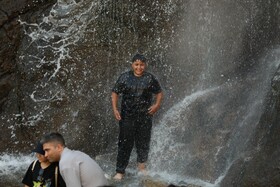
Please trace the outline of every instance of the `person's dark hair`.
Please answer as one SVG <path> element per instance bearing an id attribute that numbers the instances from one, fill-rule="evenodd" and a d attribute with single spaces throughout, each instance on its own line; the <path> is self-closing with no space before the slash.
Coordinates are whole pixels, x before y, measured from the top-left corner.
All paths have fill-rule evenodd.
<path id="1" fill-rule="evenodd" d="M 146 59 L 144 55 L 140 54 L 138 54 L 134 55 L 134 57 L 132 59 L 132 63 L 136 61 L 137 60 L 139 60 L 145 63 L 146 63 Z"/>
<path id="2" fill-rule="evenodd" d="M 60 133 L 54 132 L 50 132 L 52 133 L 45 134 L 42 138 L 40 142 L 42 144 L 52 142 L 56 142 L 64 146 L 65 146 L 65 141 L 63 137 Z"/>

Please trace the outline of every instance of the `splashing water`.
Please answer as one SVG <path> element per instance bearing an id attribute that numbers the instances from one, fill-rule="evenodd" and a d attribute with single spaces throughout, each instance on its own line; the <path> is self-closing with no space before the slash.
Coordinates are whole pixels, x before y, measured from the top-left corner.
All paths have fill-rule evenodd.
<path id="1" fill-rule="evenodd" d="M 190 161 L 192 157 L 191 153 L 189 153 L 187 145 L 183 142 L 177 141 L 179 140 L 173 137 L 178 135 L 177 129 L 179 129 L 183 132 L 187 130 L 184 126 L 182 128 L 183 123 L 181 117 L 185 111 L 192 104 L 198 99 L 209 95 L 215 93 L 216 90 L 220 89 L 220 87 L 216 87 L 201 91 L 197 91 L 189 96 L 186 96 L 183 100 L 172 107 L 168 110 L 164 116 L 160 121 L 158 126 L 155 127 L 153 135 L 152 148 L 151 159 L 150 163 L 152 172 L 155 176 L 160 173 L 162 179 L 166 180 L 172 183 L 178 183 L 178 181 L 199 185 L 210 187 L 212 186 L 212 184 L 202 180 L 184 176 L 179 175 L 174 173 L 180 173 L 181 170 L 180 167 L 184 167 L 188 164 L 184 164 Z M 178 161 L 182 163 L 181 165 L 178 165 Z"/>
<path id="2" fill-rule="evenodd" d="M 0 155 L 0 181 L 2 182 L 7 180 L 8 179 L 10 180 L 8 181 L 13 181 L 19 185 L 22 179 L 24 174 L 27 170 L 29 165 L 36 159 L 34 155 L 26 155 L 16 154 L 18 155 L 12 154 L 4 154 L 4 153 Z"/>
<path id="3" fill-rule="evenodd" d="M 88 1 L 80 1 L 77 3 L 74 1 L 65 2 L 63 1 L 58 1 L 52 8 L 48 16 L 44 17 L 40 24 L 28 23 L 24 21 L 18 20 L 25 28 L 24 30 L 26 35 L 31 39 L 29 48 L 32 45 L 36 45 L 38 50 L 40 53 L 28 55 L 25 54 L 19 57 L 24 61 L 26 57 L 33 59 L 31 62 L 37 64 L 36 67 L 39 68 L 45 65 L 55 65 L 56 67 L 52 73 L 44 76 L 48 77 L 47 81 L 49 81 L 57 75 L 61 68 L 62 61 L 68 58 L 72 58 L 70 54 L 70 50 L 69 46 L 76 45 L 79 40 L 83 38 L 84 34 L 89 23 L 96 18 L 95 16 L 97 7 L 99 7 L 99 1 L 92 1 L 89 6 Z M 47 52 L 51 52 L 53 59 L 46 59 Z"/>
<path id="4" fill-rule="evenodd" d="M 247 143 L 254 132 L 255 127 L 258 123 L 263 110 L 263 105 L 268 89 L 271 78 L 280 63 L 279 47 L 271 50 L 269 54 L 264 55 L 259 61 L 259 65 L 244 78 L 242 82 L 238 81 L 225 82 L 225 84 L 217 87 L 195 92 L 187 96 L 169 109 L 153 130 L 151 154 L 150 167 L 155 176 L 160 175 L 163 180 L 167 180 L 176 183 L 182 182 L 203 186 L 219 186 L 219 184 L 226 175 L 235 160 L 242 158 L 248 161 L 251 157 L 246 155 L 245 151 Z M 240 94 L 240 87 L 244 94 Z M 255 85 L 251 82 L 259 82 Z M 242 101 L 239 105 L 235 103 Z M 234 89 L 238 90 L 235 94 Z M 250 89 L 246 88 L 250 85 Z"/>
<path id="5" fill-rule="evenodd" d="M 82 0 L 77 2 L 75 1 L 70 1 L 58 0 L 51 8 L 51 9 L 47 16 L 43 17 L 40 23 L 29 23 L 20 19 L 18 20 L 22 26 L 26 36 L 24 40 L 29 45 L 22 50 L 19 56 L 19 60 L 20 68 L 28 68 L 25 70 L 21 70 L 32 77 L 37 76 L 37 74 L 41 74 L 39 79 L 32 85 L 33 89 L 29 94 L 30 101 L 35 105 L 34 110 L 31 114 L 23 113 L 16 114 L 15 121 L 20 118 L 20 124 L 27 126 L 34 126 L 44 119 L 46 113 L 52 108 L 50 105 L 55 102 L 63 102 L 68 97 L 66 89 L 62 86 L 60 82 L 67 82 L 67 74 L 72 73 L 75 69 L 76 64 L 64 64 L 68 61 L 80 61 L 80 57 L 71 55 L 71 50 L 83 40 L 89 24 L 99 15 L 100 1 L 90 1 Z M 70 87 L 74 84 L 68 82 L 68 89 L 72 89 L 72 94 L 79 94 L 79 92 Z"/>
<path id="6" fill-rule="evenodd" d="M 179 101 L 171 106 L 155 126 L 153 132 L 149 165 L 150 173 L 153 177 L 173 183 L 194 184 L 206 187 L 219 186 L 220 182 L 227 173 L 233 162 L 240 157 L 249 158 L 243 151 L 246 147 L 246 143 L 252 135 L 262 113 L 264 100 L 272 74 L 279 65 L 279 49 L 273 50 L 266 56 L 246 70 L 246 76 L 233 75 L 221 84 L 215 82 L 209 85 L 209 81 L 213 75 L 220 77 L 216 67 L 228 66 L 223 61 L 216 63 L 215 59 L 220 59 L 227 51 L 215 55 L 211 52 L 215 46 L 223 46 L 218 43 L 213 43 L 211 30 L 194 32 L 190 29 L 188 35 L 191 41 L 185 41 L 194 44 L 199 43 L 199 37 L 191 37 L 193 33 L 208 37 L 206 44 L 201 41 L 200 45 L 205 48 L 209 57 L 200 64 L 203 72 L 199 72 L 200 68 L 196 71 L 202 76 L 199 81 L 193 83 L 197 89 Z M 83 40 L 86 33 L 94 30 L 89 31 L 89 26 L 100 14 L 100 1 L 70 1 L 58 0 L 56 4 L 52 7 L 49 14 L 42 19 L 41 23 L 30 23 L 20 20 L 27 38 L 29 46 L 20 53 L 19 60 L 23 68 L 27 68 L 26 72 L 43 75 L 40 81 L 36 82 L 28 95 L 30 100 L 35 103 L 34 112 L 23 120 L 22 124 L 28 126 L 34 126 L 45 117 L 45 112 L 51 109 L 50 102 L 61 101 L 66 94 L 65 88 L 58 84 L 57 79 L 62 75 L 71 73 L 77 64 L 65 66 L 65 61 L 79 61 L 81 56 L 73 56 L 70 51 Z M 0 177 L 10 176 L 15 177 L 17 172 L 25 170 L 32 161 L 31 156 L 18 155 L 18 156 L 5 154 L 0 157 Z M 81 113 L 78 108 L 73 108 L 69 121 L 74 122 L 76 117 Z M 76 89 L 72 89 L 71 94 L 82 94 L 83 83 Z M 104 162 L 103 167 L 113 170 L 113 163 Z M 133 186 L 136 181 L 128 181 L 126 186 Z M 191 46 L 191 53 L 198 56 L 195 52 L 195 46 Z M 213 32 L 218 34 L 218 26 Z M 160 37 L 156 42 L 161 45 Z M 142 15 L 141 19 L 145 21 L 146 17 Z M 185 47 L 179 48 L 185 53 Z M 211 26 L 212 21 L 206 19 Z M 197 66 L 195 59 L 193 68 Z M 180 80 L 182 76 L 174 78 Z M 171 64 L 170 69 L 175 68 Z M 235 65 L 229 65 L 234 69 Z M 61 81 L 67 82 L 67 78 Z M 24 114 L 16 114 L 17 117 Z M 63 125 L 67 130 L 67 124 Z M 42 70 L 45 66 L 50 67 Z M 188 88 L 182 86 L 183 90 Z M 127 170 L 132 173 L 136 171 Z M 166 11 L 173 11 L 171 8 Z M 9 128 L 14 129 L 15 125 Z M 212 11 L 207 13 L 212 15 Z M 221 37 L 221 41 L 226 38 Z M 241 47 L 236 44 L 236 48 Z M 86 78 L 88 73 L 84 73 Z"/>

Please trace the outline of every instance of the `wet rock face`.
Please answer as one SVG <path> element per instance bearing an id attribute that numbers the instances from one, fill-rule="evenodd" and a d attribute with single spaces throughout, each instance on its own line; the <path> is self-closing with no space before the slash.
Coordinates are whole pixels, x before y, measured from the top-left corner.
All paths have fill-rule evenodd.
<path id="1" fill-rule="evenodd" d="M 211 0 L 191 1 L 151 1 L 145 0 L 136 2 L 132 0 L 114 1 L 77 1 L 78 5 L 70 5 L 62 1 L 29 1 L 14 1 L 2 0 L 0 16 L 0 40 L 2 44 L 0 48 L 0 126 L 2 130 L 0 152 L 18 152 L 29 153 L 35 141 L 44 133 L 52 130 L 64 133 L 67 145 L 94 155 L 106 152 L 115 152 L 117 136 L 117 123 L 111 114 L 110 93 L 113 85 L 120 73 L 130 68 L 129 62 L 136 51 L 145 52 L 149 60 L 148 67 L 161 80 L 165 93 L 165 100 L 159 115 L 162 115 L 179 101 L 181 113 L 170 112 L 164 132 L 173 132 L 174 138 L 169 140 L 158 131 L 163 140 L 157 143 L 167 143 L 166 150 L 160 150 L 154 158 L 159 161 L 158 166 L 163 165 L 161 171 L 169 167 L 172 173 L 178 173 L 214 183 L 217 178 L 225 171 L 227 160 L 238 158 L 231 167 L 221 186 L 249 186 L 253 184 L 261 186 L 266 183 L 276 185 L 278 181 L 279 149 L 278 143 L 279 121 L 279 73 L 274 76 L 272 84 L 259 75 L 267 69 L 267 64 L 276 63 L 272 60 L 263 62 L 258 58 L 274 44 L 279 42 L 278 13 L 274 0 L 268 3 L 255 0 L 217 3 Z M 255 96 L 264 89 L 257 86 L 269 82 L 269 98 L 264 102 L 266 107 L 258 124 L 247 121 L 248 126 L 241 129 L 236 127 L 244 125 L 243 121 L 256 108 L 250 95 Z M 239 137 L 234 136 L 253 127 L 249 134 L 253 137 L 249 145 L 237 151 Z M 198 97 L 194 93 L 193 99 L 188 96 L 199 89 L 215 88 L 217 84 L 218 90 Z M 166 182 L 156 181 L 146 181 L 147 186 L 164 186 Z M 164 154 L 171 150 L 171 153 L 165 163 L 161 163 Z M 245 159 L 238 157 L 240 153 L 246 155 Z M 174 165 L 174 169 L 168 165 L 168 160 Z M 254 113 L 255 122 L 260 118 Z M 243 143 L 248 140 L 245 134 Z M 235 10 L 239 10 L 241 14 L 236 14 Z M 248 147 L 249 153 L 243 151 Z M 252 88 L 258 91 L 251 92 Z M 264 170 L 266 175 L 261 175 Z"/>
<path id="2" fill-rule="evenodd" d="M 2 6 L 0 17 L 0 38 L 1 42 L 0 59 L 0 78 L 1 76 L 0 85 L 0 110 L 2 111 L 3 104 L 7 101 L 8 95 L 11 89 L 15 87 L 15 70 L 16 64 L 15 60 L 16 56 L 16 52 L 20 42 L 20 27 L 17 21 L 17 17 L 19 16 L 20 12 L 26 5 L 25 1 L 18 2 L 18 4 L 12 4 L 15 2 L 9 1 L 1 1 L 1 8 Z"/>
<path id="3" fill-rule="evenodd" d="M 266 112 L 263 114 L 255 132 L 256 132 L 249 145 L 245 153 L 243 158 L 236 160 L 228 173 L 222 182 L 220 186 L 241 186 L 245 187 L 256 186 L 279 186 L 280 182 L 279 168 L 280 162 L 279 156 L 280 152 L 280 147 L 279 143 L 280 139 L 279 135 L 280 129 L 280 81 L 279 83 L 280 67 L 274 76 L 272 80 L 272 87 L 267 97 L 267 103 L 265 109 Z"/>
<path id="4" fill-rule="evenodd" d="M 10 30 L 15 33 L 12 39 L 2 36 L 2 41 L 9 40 L 11 49 L 3 48 L 1 57 L 9 59 L 2 62 L 3 82 L 1 91 L 2 115 L 0 125 L 5 128 L 6 134 L 0 138 L 11 140 L 5 145 L 0 145 L 0 151 L 6 151 L 15 150 L 28 151 L 36 139 L 49 130 L 65 132 L 66 142 L 74 148 L 81 149 L 92 154 L 96 154 L 107 148 L 112 149 L 107 143 L 114 146 L 117 138 L 117 125 L 111 113 L 110 95 L 111 89 L 119 74 L 125 70 L 129 70 L 132 56 L 137 52 L 146 52 L 150 60 L 149 65 L 150 69 L 161 66 L 160 59 L 168 49 L 168 45 L 172 42 L 173 30 L 176 25 L 177 14 L 176 10 L 180 9 L 180 0 L 172 3 L 168 1 L 162 3 L 146 1 L 135 2 L 131 1 L 112 2 L 94 1 L 77 1 L 78 5 L 59 1 L 54 6 L 50 7 L 54 2 L 47 2 L 40 1 L 36 2 L 22 1 L 18 7 L 11 3 L 12 9 L 8 15 L 6 20 L 2 21 L 6 27 L 13 24 Z M 7 18 L 14 17 L 12 21 Z"/>
<path id="5" fill-rule="evenodd" d="M 14 74 L 16 73 L 16 62 L 15 57 L 16 59 L 17 50 L 21 41 L 21 27 L 18 21 L 19 16 L 24 14 L 29 11 L 38 7 L 44 3 L 52 1 L 43 2 L 45 0 L 40 1 L 24 0 L 18 0 L 12 1 L 6 0 L 2 0 L 0 6 L 1 4 L 0 15 L 0 37 L 1 43 L 0 54 L 0 68 L 1 66 L 0 73 L 1 80 L 0 87 L 0 105 L 2 109 L 3 104 L 6 100 L 9 92 L 15 85 L 15 78 Z"/>
<path id="6" fill-rule="evenodd" d="M 1 44 L 0 51 L 0 111 L 2 119 L 7 115 L 19 113 L 20 109 L 19 105 L 20 99 L 18 96 L 20 95 L 20 91 L 18 89 L 18 74 L 19 74 L 17 66 L 17 52 L 19 47 L 21 43 L 22 34 L 22 28 L 18 21 L 19 17 L 25 15 L 29 12 L 33 12 L 39 8 L 45 9 L 51 4 L 55 1 L 50 1 L 40 0 L 36 1 L 30 0 L 17 0 L 13 1 L 5 0 L 0 1 L 0 40 Z M 11 126 L 10 120 L 4 119 L 6 120 L 1 120 L 0 124 L 2 130 L 1 141 L 6 140 L 11 140 L 11 131 L 7 127 Z M 6 146 L 1 145 L 0 148 L 2 151 L 9 147 L 12 149 L 16 146 L 11 143 L 7 142 Z"/>

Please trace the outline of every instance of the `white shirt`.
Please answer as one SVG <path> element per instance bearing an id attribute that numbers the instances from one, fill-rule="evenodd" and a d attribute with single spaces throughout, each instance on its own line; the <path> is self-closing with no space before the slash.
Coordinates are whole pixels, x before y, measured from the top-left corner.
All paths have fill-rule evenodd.
<path id="1" fill-rule="evenodd" d="M 60 172 L 65 182 L 67 187 L 96 187 L 104 185 L 108 185 L 107 179 L 106 179 L 103 171 L 97 163 L 91 158 L 86 154 L 82 152 L 68 149 L 69 148 L 64 148 L 59 162 Z"/>

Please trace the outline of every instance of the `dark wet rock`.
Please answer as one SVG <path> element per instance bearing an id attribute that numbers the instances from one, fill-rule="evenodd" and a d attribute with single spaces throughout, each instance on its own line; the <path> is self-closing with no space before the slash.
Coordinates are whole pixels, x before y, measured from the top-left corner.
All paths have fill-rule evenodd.
<path id="1" fill-rule="evenodd" d="M 37 28 L 27 25 L 20 25 L 19 18 L 28 23 L 41 24 L 43 16 L 48 14 L 55 1 L 39 0 L 1 0 L 0 5 L 0 115 L 1 141 L 0 152 L 28 153 L 37 139 L 43 134 L 51 130 L 65 133 L 66 142 L 72 148 L 81 150 L 93 155 L 116 151 L 117 123 L 113 118 L 110 106 L 110 93 L 113 83 L 121 72 L 129 68 L 130 57 L 137 51 L 145 52 L 150 60 L 149 65 L 150 70 L 159 76 L 166 93 L 166 102 L 163 106 L 161 115 L 173 105 L 197 88 L 195 82 L 201 79 L 219 85 L 224 83 L 233 90 L 226 92 L 222 88 L 220 92 L 200 98 L 192 105 L 184 109 L 193 111 L 187 115 L 182 115 L 181 119 L 187 121 L 192 120 L 183 135 L 181 129 L 173 129 L 183 143 L 188 144 L 194 142 L 191 147 L 196 153 L 186 169 L 186 165 L 175 166 L 183 171 L 183 175 L 196 177 L 206 181 L 214 182 L 221 175 L 220 171 L 224 169 L 228 159 L 234 151 L 224 155 L 210 146 L 231 139 L 231 132 L 226 128 L 234 124 L 243 112 L 250 110 L 244 107 L 240 111 L 234 110 L 241 106 L 250 90 L 258 81 L 245 88 L 240 84 L 245 82 L 252 77 L 246 73 L 253 71 L 262 52 L 268 51 L 279 43 L 279 2 L 273 1 L 264 2 L 257 0 L 216 3 L 212 1 L 201 1 L 197 4 L 190 1 L 165 1 L 121 1 L 109 1 L 99 6 L 90 17 L 96 19 L 89 21 L 82 36 L 75 44 L 67 45 L 72 58 L 66 58 L 61 61 L 57 74 L 53 73 L 59 67 L 54 63 L 32 64 L 34 56 L 50 61 L 60 57 L 49 48 L 37 48 L 49 44 L 56 49 L 61 46 L 62 36 L 56 35 L 47 42 L 42 37 L 34 43 L 24 32 Z M 240 157 L 234 161 L 220 187 L 241 186 L 280 186 L 279 166 L 280 144 L 279 132 L 280 92 L 280 74 L 279 70 L 272 79 L 267 98 L 264 103 L 265 109 L 255 129 L 248 129 L 253 135 Z M 203 77 L 205 73 L 201 64 L 219 60 L 228 63 L 224 66 L 213 68 L 220 70 L 210 79 Z M 68 14 L 63 15 L 60 10 L 56 16 L 52 11 L 52 18 L 58 21 L 63 19 L 74 24 L 76 28 L 82 29 L 82 17 L 67 20 Z M 153 179 L 142 180 L 144 186 L 168 186 L 166 182 Z M 71 26 L 62 24 L 55 31 L 62 34 Z M 52 24 L 42 23 L 41 29 L 51 32 Z M 225 19 L 217 16 L 216 11 L 224 11 Z M 238 82 L 233 89 L 230 85 L 236 83 L 231 80 L 232 76 Z M 240 11 L 245 17 L 239 17 L 235 11 Z M 191 46 L 187 52 L 184 41 Z M 69 15 L 75 16 L 77 12 L 69 11 Z M 184 163 L 189 155 L 185 156 L 180 163 Z M 221 60 L 215 57 L 215 53 L 220 54 Z M 6 186 L 10 185 L 9 179 L 5 179 Z M 194 8 L 193 15 L 186 14 Z M 228 102 L 224 102 L 223 98 L 230 98 Z M 225 163 L 216 163 L 216 159 Z M 179 37 L 180 32 L 186 33 Z M 218 27 L 213 29 L 213 23 Z M 76 31 L 71 30 L 73 36 Z M 180 52 L 185 55 L 179 57 Z M 222 140 L 219 134 L 223 134 Z"/>
<path id="2" fill-rule="evenodd" d="M 237 186 L 248 187 L 254 186 L 258 187 L 273 186 L 280 186 L 280 157 L 279 159 L 280 151 L 280 135 L 279 137 L 280 129 L 280 94 L 279 90 L 280 84 L 279 79 L 280 71 L 279 67 L 272 81 L 272 87 L 267 97 L 267 101 L 265 109 L 266 112 L 263 114 L 255 132 L 254 138 L 251 141 L 247 151 L 245 152 L 243 157 L 235 161 L 231 167 L 229 171 L 223 180 L 220 186 L 229 187 L 233 187 Z"/>
<path id="3" fill-rule="evenodd" d="M 28 13 L 32 20 L 32 12 L 38 11 L 40 8 L 44 10 L 48 8 L 47 7 L 55 2 L 54 0 L 50 1 L 40 0 L 36 1 L 32 0 L 18 0 L 12 1 L 6 0 L 2 0 L 0 3 L 0 41 L 1 45 L 0 50 L 0 111 L 2 119 L 1 121 L 0 124 L 2 130 L 1 141 L 6 140 L 10 140 L 13 135 L 9 129 L 11 122 L 16 125 L 18 121 L 22 120 L 21 112 L 22 94 L 19 85 L 22 80 L 19 80 L 20 73 L 18 69 L 17 59 L 18 49 L 21 44 L 22 36 L 22 28 L 18 20 L 21 16 L 25 17 Z M 5 144 L 9 147 L 8 149 L 3 147 L 3 143 L 0 147 L 0 150 L 6 149 L 6 151 L 12 151 L 16 147 L 20 148 L 22 145 L 11 143 L 10 141 Z M 22 135 L 24 136 L 19 135 L 20 137 L 24 137 L 29 139 L 33 137 Z M 9 117 L 3 120 L 7 114 Z M 23 146 L 25 141 L 23 140 Z"/>

